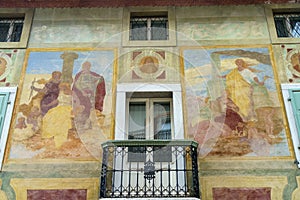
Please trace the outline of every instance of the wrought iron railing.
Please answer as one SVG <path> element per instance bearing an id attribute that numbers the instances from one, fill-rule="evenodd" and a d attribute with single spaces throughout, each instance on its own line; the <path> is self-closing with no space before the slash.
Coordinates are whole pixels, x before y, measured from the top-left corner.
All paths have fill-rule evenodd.
<path id="1" fill-rule="evenodd" d="M 118 141 L 114 140 L 102 144 L 103 152 L 100 192 L 100 198 L 158 198 L 163 197 L 174 198 L 193 197 L 200 198 L 197 157 L 197 142 L 186 140 L 126 140 Z"/>

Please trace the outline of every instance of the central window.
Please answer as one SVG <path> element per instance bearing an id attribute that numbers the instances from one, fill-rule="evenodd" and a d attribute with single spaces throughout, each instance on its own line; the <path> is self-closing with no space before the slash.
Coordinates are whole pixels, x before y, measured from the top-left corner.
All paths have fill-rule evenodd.
<path id="1" fill-rule="evenodd" d="M 128 125 L 128 139 L 172 139 L 172 125 L 171 120 L 172 122 L 171 109 L 171 99 L 131 99 L 128 106 L 129 110 Z"/>
<path id="2" fill-rule="evenodd" d="M 131 140 L 172 140 L 172 128 L 173 124 L 172 107 L 172 98 L 132 98 L 132 97 L 127 100 L 128 109 L 127 114 L 128 123 L 127 121 L 128 139 Z M 146 161 L 146 147 L 136 146 L 134 147 L 129 147 L 128 161 L 133 162 L 142 162 Z M 171 151 L 170 147 L 166 146 L 153 149 L 153 161 L 170 162 L 171 160 Z M 171 95 L 171 93 L 161 93 L 164 95 Z M 148 95 L 154 95 L 151 93 L 145 93 Z"/>

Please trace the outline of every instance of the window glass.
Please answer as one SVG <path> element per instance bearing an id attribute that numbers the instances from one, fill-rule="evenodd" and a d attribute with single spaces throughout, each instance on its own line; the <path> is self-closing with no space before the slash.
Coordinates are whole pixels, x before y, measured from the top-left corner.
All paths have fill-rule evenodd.
<path id="1" fill-rule="evenodd" d="M 12 117 L 13 110 L 15 98 L 16 98 L 16 94 L 17 88 L 15 87 L 1 87 L 0 90 L 0 168 L 1 170 L 3 161 L 4 157 L 4 154 L 6 146 L 9 130 Z"/>
<path id="2" fill-rule="evenodd" d="M 129 101 L 128 126 L 128 139 L 145 139 L 164 140 L 168 140 L 172 139 L 172 117 L 171 100 L 169 99 L 160 100 L 159 98 L 134 98 Z M 153 149 L 153 161 L 158 162 L 171 162 L 172 158 L 172 154 L 171 147 L 167 146 L 154 146 Z M 146 158 L 146 148 L 142 146 L 134 146 L 128 148 L 128 162 L 144 162 Z"/>
<path id="3" fill-rule="evenodd" d="M 128 139 L 146 139 L 146 103 L 144 102 L 130 102 L 129 105 L 129 123 L 128 127 L 129 127 L 128 135 Z"/>
<path id="4" fill-rule="evenodd" d="M 281 13 L 277 13 L 279 14 L 274 14 L 274 20 L 276 28 L 277 36 L 279 37 L 283 37 L 300 38 L 300 14 L 298 13 L 287 13 L 289 14 Z"/>
<path id="5" fill-rule="evenodd" d="M 167 40 L 168 38 L 168 20 L 167 16 L 141 16 L 143 17 L 136 16 L 132 16 L 130 19 L 130 40 Z"/>
<path id="6" fill-rule="evenodd" d="M 7 92 L 0 92 L 0 138 L 1 138 L 4 122 L 6 114 L 8 102 L 9 97 L 9 93 Z"/>
<path id="7" fill-rule="evenodd" d="M 155 102 L 154 105 L 154 129 L 154 139 L 171 139 L 171 127 L 170 108 L 170 102 Z"/>
<path id="8" fill-rule="evenodd" d="M 131 33 L 130 38 L 132 40 L 147 40 L 147 18 L 131 18 L 130 24 L 131 28 Z"/>
<path id="9" fill-rule="evenodd" d="M 0 18 L 0 42 L 19 42 L 21 38 L 22 30 L 23 28 L 24 18 Z"/>
<path id="10" fill-rule="evenodd" d="M 152 20 L 151 23 L 151 32 L 152 40 L 166 40 L 168 39 L 168 35 L 167 18 L 161 17 L 163 18 L 157 18 Z"/>

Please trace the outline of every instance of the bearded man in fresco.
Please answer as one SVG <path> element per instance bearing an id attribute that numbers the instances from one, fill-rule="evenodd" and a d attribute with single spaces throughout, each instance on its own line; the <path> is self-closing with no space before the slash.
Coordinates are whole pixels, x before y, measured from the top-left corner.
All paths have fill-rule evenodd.
<path id="1" fill-rule="evenodd" d="M 74 81 L 72 91 L 73 89 L 73 106 L 75 121 L 76 125 L 80 128 L 88 129 L 92 128 L 91 122 L 89 118 L 92 109 L 94 108 L 96 111 L 101 112 L 103 111 L 103 104 L 106 93 L 105 85 L 105 81 L 103 77 L 95 72 L 91 71 L 91 63 L 87 61 L 82 64 L 82 70 L 76 74 Z"/>

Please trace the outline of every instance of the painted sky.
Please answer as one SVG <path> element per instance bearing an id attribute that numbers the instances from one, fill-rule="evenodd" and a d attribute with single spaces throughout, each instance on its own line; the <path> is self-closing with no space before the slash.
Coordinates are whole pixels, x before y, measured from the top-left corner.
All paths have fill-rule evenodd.
<path id="1" fill-rule="evenodd" d="M 74 52 L 78 54 L 78 58 L 74 62 L 73 76 L 80 71 L 81 66 L 83 62 L 88 61 L 92 63 L 92 67 L 91 70 L 99 74 L 101 74 L 105 77 L 111 79 L 113 71 L 114 51 L 110 50 L 104 51 L 98 50 L 100 51 L 69 51 Z M 54 71 L 62 71 L 63 61 L 64 60 L 59 57 L 65 52 L 61 51 L 43 51 L 39 52 L 31 52 L 28 59 L 28 63 L 26 71 L 27 74 L 50 74 Z"/>
<path id="2" fill-rule="evenodd" d="M 198 82 L 197 87 L 199 87 L 199 84 L 203 84 L 203 86 L 207 84 L 207 81 L 212 80 L 217 78 L 215 77 L 226 75 L 231 70 L 236 67 L 234 60 L 238 58 L 244 58 L 248 61 L 254 64 L 250 67 L 260 71 L 256 73 L 257 77 L 262 81 L 264 76 L 272 77 L 265 81 L 266 88 L 270 91 L 276 91 L 276 86 L 274 78 L 273 69 L 271 65 L 261 63 L 256 60 L 241 56 L 225 55 L 219 55 L 220 66 L 214 68 L 214 62 L 211 58 L 212 53 L 217 52 L 226 51 L 230 52 L 232 50 L 237 50 L 237 48 L 221 48 L 219 49 L 194 49 L 184 50 L 183 54 L 185 59 L 184 60 L 184 67 L 186 71 L 193 70 L 194 78 L 196 78 L 195 72 L 198 72 L 198 76 L 197 78 Z M 269 51 L 268 48 L 241 48 L 239 49 L 248 52 L 259 53 L 263 55 L 269 55 Z M 203 91 L 197 91 L 203 94 L 206 93 Z M 204 86 L 200 88 L 205 88 Z"/>

